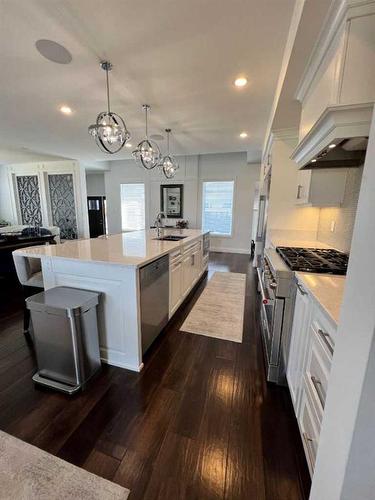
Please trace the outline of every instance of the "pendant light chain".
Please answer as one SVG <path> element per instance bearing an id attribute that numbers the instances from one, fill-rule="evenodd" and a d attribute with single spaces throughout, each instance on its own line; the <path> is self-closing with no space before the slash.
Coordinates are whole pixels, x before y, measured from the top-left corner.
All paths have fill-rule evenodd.
<path id="1" fill-rule="evenodd" d="M 108 65 L 106 65 L 106 77 L 107 95 L 107 103 L 108 113 L 110 113 L 110 99 L 109 82 L 109 74 Z"/>
<path id="2" fill-rule="evenodd" d="M 145 112 L 146 114 L 145 119 L 146 131 L 145 129 L 146 134 L 144 135 L 146 135 L 146 139 L 148 139 L 148 107 L 146 104 L 145 108 Z"/>

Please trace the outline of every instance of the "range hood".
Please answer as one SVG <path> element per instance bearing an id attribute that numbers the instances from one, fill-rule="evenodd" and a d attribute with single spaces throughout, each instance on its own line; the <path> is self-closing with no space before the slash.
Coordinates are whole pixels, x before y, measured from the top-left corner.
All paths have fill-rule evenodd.
<path id="1" fill-rule="evenodd" d="M 298 144 L 291 157 L 295 161 L 300 169 L 335 168 L 357 167 L 363 165 L 365 157 L 373 108 L 373 103 L 370 104 L 328 107 L 311 129 Z"/>

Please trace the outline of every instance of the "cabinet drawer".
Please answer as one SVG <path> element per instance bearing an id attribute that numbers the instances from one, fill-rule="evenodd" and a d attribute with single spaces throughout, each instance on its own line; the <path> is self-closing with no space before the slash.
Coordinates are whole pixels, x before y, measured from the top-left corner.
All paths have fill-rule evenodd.
<path id="1" fill-rule="evenodd" d="M 324 408 L 328 386 L 329 375 L 331 367 L 331 357 L 327 352 L 316 332 L 313 329 L 312 336 L 312 342 L 308 360 L 306 374 L 312 386 L 313 393 L 315 394 L 322 411 Z"/>
<path id="2" fill-rule="evenodd" d="M 172 265 L 176 263 L 181 262 L 182 258 L 182 254 L 180 250 L 178 250 L 176 251 L 171 253 L 169 257 L 170 263 Z"/>
<path id="3" fill-rule="evenodd" d="M 188 252 L 189 253 L 193 252 L 198 249 L 200 245 L 200 241 L 196 241 L 187 245 L 183 248 L 183 253 L 185 256 Z"/>
<path id="4" fill-rule="evenodd" d="M 311 477 L 313 475 L 319 439 L 320 427 L 320 423 L 314 410 L 312 402 L 309 393 L 309 391 L 305 384 L 301 402 L 301 409 L 299 422 L 301 435 L 304 449 L 310 473 Z"/>
<path id="5" fill-rule="evenodd" d="M 335 343 L 337 328 L 337 326 L 321 311 L 319 307 L 315 306 L 312 321 L 312 326 L 315 332 L 318 336 L 324 346 L 324 348 L 331 357 L 333 354 Z"/>

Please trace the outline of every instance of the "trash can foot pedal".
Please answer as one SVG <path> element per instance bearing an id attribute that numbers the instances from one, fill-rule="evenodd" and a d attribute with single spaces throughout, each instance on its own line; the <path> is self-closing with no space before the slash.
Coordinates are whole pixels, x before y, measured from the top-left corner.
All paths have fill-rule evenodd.
<path id="1" fill-rule="evenodd" d="M 72 386 L 61 382 L 56 381 L 40 376 L 39 373 L 35 373 L 32 378 L 35 383 L 41 385 L 60 391 L 68 394 L 71 395 L 77 392 L 81 389 L 81 385 Z"/>

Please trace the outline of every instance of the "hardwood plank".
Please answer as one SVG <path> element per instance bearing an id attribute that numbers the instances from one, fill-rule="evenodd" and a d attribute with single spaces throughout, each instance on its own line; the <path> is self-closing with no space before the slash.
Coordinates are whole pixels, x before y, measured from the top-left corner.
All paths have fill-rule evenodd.
<path id="1" fill-rule="evenodd" d="M 108 480 L 112 480 L 120 464 L 120 461 L 96 450 L 93 450 L 88 457 L 83 466 L 84 469 Z"/>

